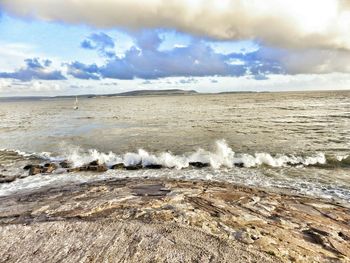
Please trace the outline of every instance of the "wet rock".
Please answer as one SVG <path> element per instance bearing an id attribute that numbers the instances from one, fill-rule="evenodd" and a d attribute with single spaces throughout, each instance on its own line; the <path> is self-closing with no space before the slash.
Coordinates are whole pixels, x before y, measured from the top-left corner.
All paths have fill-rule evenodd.
<path id="1" fill-rule="evenodd" d="M 238 163 L 234 163 L 234 165 L 235 167 L 244 168 L 244 163 L 242 162 Z"/>
<path id="2" fill-rule="evenodd" d="M 0 184 L 3 183 L 9 183 L 13 181 L 18 177 L 14 176 L 8 176 L 0 175 Z"/>
<path id="3" fill-rule="evenodd" d="M 104 164 L 100 165 L 90 165 L 87 167 L 87 171 L 102 172 L 104 172 L 108 170 L 107 166 Z"/>
<path id="4" fill-rule="evenodd" d="M 303 165 L 303 163 L 299 162 L 296 163 L 292 162 L 288 162 L 286 163 L 288 166 L 295 167 Z"/>
<path id="5" fill-rule="evenodd" d="M 201 168 L 208 167 L 209 165 L 209 163 L 197 162 L 190 162 L 189 165 L 197 168 Z"/>
<path id="6" fill-rule="evenodd" d="M 44 173 L 45 169 L 43 166 L 39 165 L 32 165 L 29 170 L 29 175 L 34 175 L 42 173 Z"/>
<path id="7" fill-rule="evenodd" d="M 100 172 L 104 172 L 108 170 L 108 166 L 107 168 L 106 164 L 100 164 L 98 160 L 95 160 L 91 162 L 88 165 L 81 167 L 81 171 L 87 171 Z"/>
<path id="8" fill-rule="evenodd" d="M 91 163 L 89 164 L 84 166 L 71 168 L 66 171 L 71 172 L 80 172 L 85 171 L 100 172 L 104 172 L 108 170 L 108 168 L 105 164 L 97 165 L 91 165 Z M 95 162 L 92 162 L 92 164 L 95 164 Z"/>
<path id="9" fill-rule="evenodd" d="M 149 164 L 151 165 L 146 165 L 145 168 L 150 169 L 161 169 L 162 167 L 162 165 L 158 164 Z"/>
<path id="10" fill-rule="evenodd" d="M 34 166 L 31 164 L 29 164 L 23 167 L 24 170 L 28 170 L 32 168 Z"/>
<path id="11" fill-rule="evenodd" d="M 44 167 L 43 171 L 46 173 L 51 173 L 57 169 L 59 167 L 54 163 L 48 163 L 44 165 Z"/>
<path id="12" fill-rule="evenodd" d="M 124 169 L 125 167 L 123 163 L 118 163 L 113 165 L 109 168 L 112 169 Z"/>
<path id="13" fill-rule="evenodd" d="M 98 166 L 99 164 L 98 160 L 95 160 L 91 162 L 90 161 L 89 166 Z"/>
<path id="14" fill-rule="evenodd" d="M 58 164 L 63 168 L 69 168 L 70 167 L 70 163 L 67 161 L 63 161 Z"/>
<path id="15" fill-rule="evenodd" d="M 67 172 L 71 173 L 72 172 L 86 171 L 86 167 L 75 167 L 67 169 Z"/>
<path id="16" fill-rule="evenodd" d="M 54 163 L 47 163 L 43 165 L 37 165 L 29 164 L 22 168 L 25 170 L 29 170 L 29 175 L 34 175 L 42 173 L 51 173 L 57 169 L 58 167 L 58 165 Z"/>
<path id="17" fill-rule="evenodd" d="M 125 169 L 128 170 L 137 170 L 142 169 L 142 165 L 141 164 L 137 164 L 135 165 L 125 166 Z"/>
<path id="18" fill-rule="evenodd" d="M 78 172 L 87 171 L 87 166 L 84 166 L 80 167 L 75 167 L 67 170 L 70 172 Z"/>

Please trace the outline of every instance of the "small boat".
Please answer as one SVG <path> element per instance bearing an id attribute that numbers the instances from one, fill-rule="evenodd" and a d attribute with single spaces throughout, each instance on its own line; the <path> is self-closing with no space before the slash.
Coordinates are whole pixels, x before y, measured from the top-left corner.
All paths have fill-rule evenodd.
<path id="1" fill-rule="evenodd" d="M 77 110 L 78 110 L 79 106 L 78 108 L 78 99 L 76 95 L 75 105 L 74 103 L 74 108 L 72 109 Z"/>

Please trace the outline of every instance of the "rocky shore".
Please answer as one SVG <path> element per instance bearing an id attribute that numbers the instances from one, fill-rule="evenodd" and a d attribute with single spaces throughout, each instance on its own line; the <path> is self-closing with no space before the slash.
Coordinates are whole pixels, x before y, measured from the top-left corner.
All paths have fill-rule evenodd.
<path id="1" fill-rule="evenodd" d="M 29 193 L 0 197 L 0 262 L 190 262 L 350 262 L 350 209 L 341 205 L 303 196 L 267 192 L 262 189 L 255 189 L 229 184 L 204 181 L 187 181 L 139 178 L 141 179 L 115 179 L 63 187 L 42 189 Z"/>
<path id="2" fill-rule="evenodd" d="M 7 170 L 2 168 L 0 163 L 0 183 L 7 183 L 23 178 L 30 176 L 41 174 L 58 174 L 76 172 L 96 172 L 100 173 L 109 170 L 129 170 L 152 169 L 177 169 L 176 165 L 172 166 L 164 166 L 160 163 L 142 162 L 140 158 L 139 162 L 133 162 L 130 164 L 126 164 L 122 162 L 109 165 L 105 163 L 101 163 L 97 160 L 92 161 L 80 166 L 75 166 L 67 160 L 62 161 L 50 162 L 41 163 L 42 160 L 37 160 L 37 163 L 33 163 L 25 165 L 22 169 L 28 171 L 27 173 L 14 175 L 8 173 L 4 174 Z M 210 163 L 195 161 L 191 162 L 188 162 L 188 167 L 198 169 L 205 168 L 211 166 Z M 286 165 L 291 166 L 298 166 L 303 165 L 303 161 L 297 162 L 287 162 Z M 244 168 L 244 163 L 240 162 L 236 162 L 232 165 L 239 168 Z"/>

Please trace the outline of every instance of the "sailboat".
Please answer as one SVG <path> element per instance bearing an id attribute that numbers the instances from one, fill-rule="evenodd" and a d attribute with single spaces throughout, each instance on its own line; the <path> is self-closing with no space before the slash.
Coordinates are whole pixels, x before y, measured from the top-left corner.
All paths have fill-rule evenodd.
<path id="1" fill-rule="evenodd" d="M 74 110 L 78 110 L 79 106 L 78 108 L 78 99 L 76 95 L 76 98 L 74 106 Z"/>

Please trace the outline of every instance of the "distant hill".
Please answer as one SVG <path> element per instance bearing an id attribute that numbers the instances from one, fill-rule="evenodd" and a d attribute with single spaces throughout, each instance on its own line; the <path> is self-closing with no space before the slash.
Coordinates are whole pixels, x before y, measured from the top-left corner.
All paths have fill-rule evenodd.
<path id="1" fill-rule="evenodd" d="M 193 90 L 189 90 L 173 89 L 170 89 L 166 90 L 138 90 L 120 93 L 115 94 L 103 95 L 106 96 L 140 96 L 159 95 L 182 95 L 197 94 L 197 92 Z"/>
<path id="2" fill-rule="evenodd" d="M 168 89 L 166 90 L 139 90 L 124 92 L 120 93 L 106 94 L 102 94 L 96 95 L 92 94 L 84 95 L 80 95 L 77 97 L 84 98 L 93 98 L 104 97 L 108 97 L 125 96 L 123 97 L 130 96 L 159 96 L 164 95 L 162 96 L 181 95 L 185 95 L 198 94 L 198 92 L 191 90 L 172 89 Z"/>
<path id="3" fill-rule="evenodd" d="M 103 94 L 89 94 L 77 95 L 78 98 L 94 98 L 111 97 L 115 97 L 120 96 L 118 97 L 137 96 L 161 96 L 182 95 L 208 94 L 214 95 L 212 94 L 228 94 L 251 93 L 256 93 L 249 91 L 233 91 L 213 93 L 201 93 L 194 90 L 170 89 L 164 90 L 137 90 L 119 93 Z M 45 96 L 24 96 L 4 97 L 0 97 L 0 101 L 17 101 L 36 100 L 40 100 L 63 99 L 71 99 L 76 97 L 76 95 L 62 95 L 60 96 L 51 96 L 53 97 Z"/>
<path id="4" fill-rule="evenodd" d="M 105 97 L 126 96 L 145 96 L 176 95 L 185 95 L 198 94 L 198 92 L 191 90 L 171 89 L 167 89 L 169 90 L 138 90 L 120 93 L 108 94 L 91 94 L 77 95 L 78 98 L 94 98 Z M 65 96 L 55 96 L 51 97 L 45 96 L 31 96 L 25 97 L 27 96 L 19 97 L 21 96 L 13 97 L 0 97 L 0 100 L 6 101 L 10 101 L 33 100 L 38 100 L 57 99 L 74 98 L 77 96 L 73 95 L 69 95 Z"/>
<path id="5" fill-rule="evenodd" d="M 35 100 L 40 100 L 45 98 L 47 97 L 39 96 L 16 96 L 12 97 L 0 97 L 0 100 L 3 101 L 18 101 Z"/>
<path id="6" fill-rule="evenodd" d="M 119 93 L 107 94 L 93 94 L 79 95 L 76 97 L 83 98 L 92 98 L 105 97 L 126 96 L 153 96 L 168 95 L 166 96 L 173 95 L 185 95 L 198 94 L 198 92 L 191 90 L 172 89 L 169 89 L 165 90 L 138 90 Z M 53 98 L 67 98 L 74 97 L 76 96 L 57 96 Z"/>

